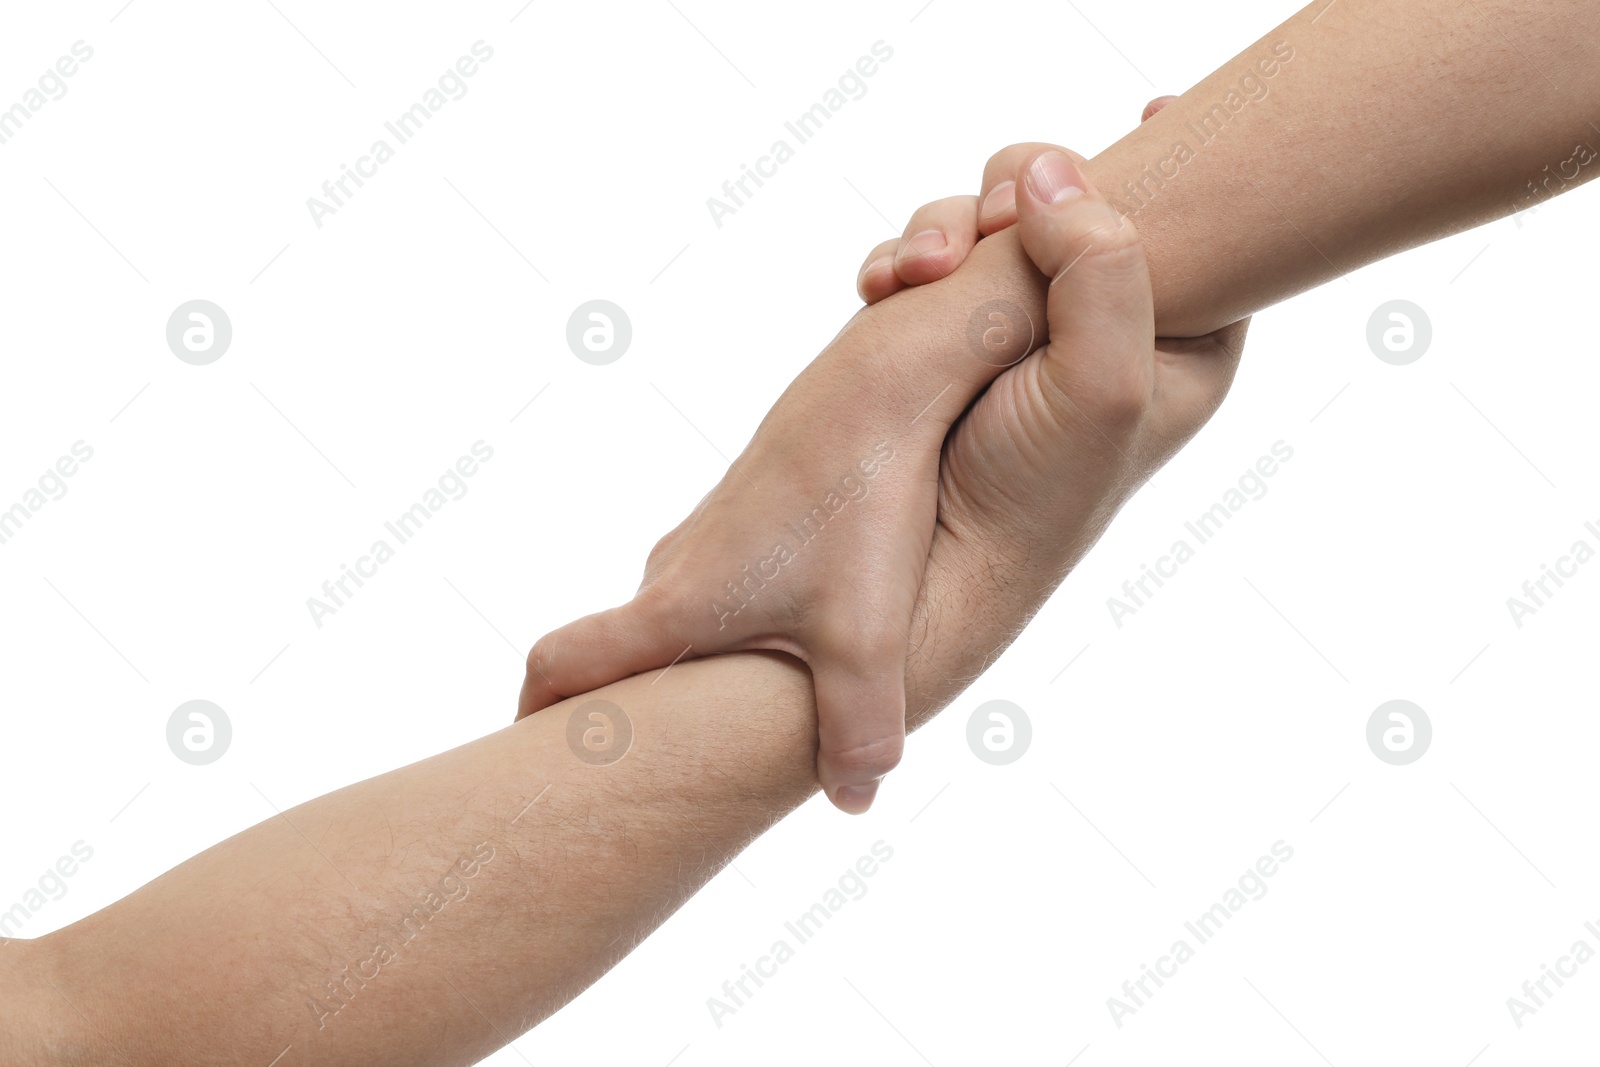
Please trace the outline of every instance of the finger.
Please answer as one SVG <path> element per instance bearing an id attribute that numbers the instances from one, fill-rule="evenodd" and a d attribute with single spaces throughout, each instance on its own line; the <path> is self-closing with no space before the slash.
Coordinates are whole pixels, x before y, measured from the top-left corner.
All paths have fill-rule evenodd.
<path id="1" fill-rule="evenodd" d="M 1210 336 L 1236 366 L 1242 355 L 1252 318 L 1248 317 L 1217 330 Z"/>
<path id="2" fill-rule="evenodd" d="M 1154 310 L 1146 259 L 1134 226 L 1111 207 L 1070 157 L 1051 149 L 1032 156 L 1018 178 L 1019 237 L 1035 266 L 1052 279 L 1047 297 L 1049 341 L 1040 373 L 1057 388 L 1050 392 L 1063 405 L 1062 416 L 1082 422 L 1084 418 L 1113 444 L 1148 410 L 1154 385 Z"/>
<path id="3" fill-rule="evenodd" d="M 1174 95 L 1164 95 L 1150 101 L 1146 106 L 1141 116 L 1141 125 L 1178 98 Z"/>
<path id="4" fill-rule="evenodd" d="M 850 659 L 834 656 L 813 659 L 812 666 L 818 713 L 819 745 L 817 778 L 834 806 L 853 815 L 867 811 L 874 799 L 881 779 L 899 763 L 903 751 L 905 728 L 905 649 L 903 643 L 897 648 L 884 649 L 867 660 L 858 652 Z"/>
<path id="5" fill-rule="evenodd" d="M 1010 193 L 1011 204 L 1006 204 L 1007 192 L 997 188 L 1002 185 L 1013 183 L 1022 164 L 1039 152 L 1052 149 L 1065 154 L 1077 164 L 1085 162 L 1084 156 L 1063 147 L 1046 143 L 1032 142 L 1012 145 L 994 154 L 985 165 L 979 196 L 981 206 L 979 220 L 980 230 L 986 236 L 1016 222 L 1014 192 L 1014 183 Z M 999 198 L 992 206 L 988 199 L 993 195 Z M 993 209 L 996 213 L 989 217 L 984 212 Z"/>
<path id="6" fill-rule="evenodd" d="M 1246 318 L 1204 337 L 1189 339 L 1162 339 L 1157 348 L 1155 403 L 1156 430 L 1171 451 L 1181 446 L 1208 421 L 1229 391 L 1239 365 L 1250 320 Z"/>
<path id="7" fill-rule="evenodd" d="M 906 285 L 918 285 L 941 279 L 951 273 L 968 256 L 979 237 L 977 219 L 977 197 L 957 196 L 931 202 L 916 210 L 906 227 L 894 263 L 896 273 Z"/>
<path id="8" fill-rule="evenodd" d="M 895 270 L 895 255 L 899 249 L 902 239 L 894 238 L 880 243 L 868 254 L 858 275 L 857 288 L 863 302 L 870 305 L 905 287 Z"/>
<path id="9" fill-rule="evenodd" d="M 686 651 L 652 610 L 637 599 L 625 605 L 581 618 L 542 637 L 528 654 L 524 683 L 519 701 L 518 720 L 571 696 L 578 695 L 649 669 L 663 667 Z"/>
<path id="10" fill-rule="evenodd" d="M 979 232 L 986 236 L 1016 224 L 1015 180 L 1006 180 L 996 185 L 986 193 L 980 204 L 978 219 Z"/>

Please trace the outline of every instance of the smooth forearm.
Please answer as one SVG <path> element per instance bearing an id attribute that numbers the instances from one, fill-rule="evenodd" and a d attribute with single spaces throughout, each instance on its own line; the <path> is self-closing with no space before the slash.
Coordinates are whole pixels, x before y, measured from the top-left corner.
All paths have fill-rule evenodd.
<path id="1" fill-rule="evenodd" d="M 1578 145 L 1600 143 L 1592 122 L 1600 113 L 1600 6 L 1569 0 L 1316 0 L 1088 164 L 1091 179 L 1131 211 L 1149 255 L 1161 332 L 1171 335 L 1198 335 L 1383 257 L 1511 213 L 1586 180 L 1600 167 L 1580 167 L 1571 158 Z"/>
<path id="2" fill-rule="evenodd" d="M 1137 225 L 1150 265 L 1159 334 L 1200 336 L 1289 296 L 1394 253 L 1512 213 L 1586 181 L 1600 170 L 1590 146 L 1600 147 L 1600 43 L 1600 6 L 1564 0 L 1334 0 L 1320 0 L 1250 46 L 1127 136 L 1085 164 L 1085 172 Z M 1042 331 L 1044 281 L 1025 256 L 1013 227 L 981 241 L 961 269 L 945 280 L 899 293 L 862 314 L 880 320 L 886 334 L 959 341 L 973 311 L 995 298 L 1013 302 Z"/>

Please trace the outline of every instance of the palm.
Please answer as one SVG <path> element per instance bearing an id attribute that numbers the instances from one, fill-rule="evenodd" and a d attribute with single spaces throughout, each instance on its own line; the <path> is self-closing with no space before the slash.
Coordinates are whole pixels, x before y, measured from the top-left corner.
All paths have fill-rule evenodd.
<path id="1" fill-rule="evenodd" d="M 1086 408 L 1071 401 L 1072 390 L 1046 378 L 1052 374 L 1043 348 L 1001 374 L 952 428 L 944 446 L 939 482 L 939 533 L 935 536 L 1004 534 L 1017 550 L 1032 555 L 1042 550 L 1054 560 L 1048 570 L 1060 579 L 1092 544 L 1130 494 L 1205 424 L 1224 398 L 1234 374 L 1248 324 L 1248 319 L 1198 339 L 1157 339 L 1144 370 L 1149 374 L 1151 401 L 1133 434 L 1101 428 Z"/>

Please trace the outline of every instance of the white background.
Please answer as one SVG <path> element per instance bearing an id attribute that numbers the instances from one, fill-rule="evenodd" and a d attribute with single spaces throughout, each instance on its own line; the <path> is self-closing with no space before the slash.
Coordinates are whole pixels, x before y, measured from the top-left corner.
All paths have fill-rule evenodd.
<path id="1" fill-rule="evenodd" d="M 79 439 L 95 456 L 0 552 L 4 694 L 0 910 L 81 838 L 95 854 L 23 932 L 34 937 L 97 910 L 211 843 L 292 804 L 478 736 L 510 720 L 525 647 L 547 629 L 631 594 L 648 548 L 718 477 L 776 395 L 851 314 L 860 257 L 927 199 L 975 189 L 986 156 L 1016 139 L 1054 140 L 1093 153 L 1123 134 L 1156 91 L 1181 91 L 1293 12 L 1285 3 L 816 3 L 775 7 L 704 0 L 607 4 L 318 5 L 113 0 L 8 8 L 0 38 L 0 106 L 10 106 L 78 39 L 95 55 L 0 153 L 5 248 L 0 508 L 11 506 Z M 1593 854 L 1596 564 L 1517 629 L 1505 602 L 1600 519 L 1592 471 L 1596 348 L 1580 320 L 1593 302 L 1595 197 L 1581 195 L 1371 268 L 1258 316 L 1235 393 L 1211 426 L 1137 498 L 1007 656 L 912 744 L 871 815 L 852 821 L 815 801 L 759 842 L 612 974 L 516 1046 L 532 1062 L 971 1064 L 1219 1062 L 1492 1064 L 1570 1061 L 1591 1049 L 1600 963 L 1588 965 L 1519 1031 L 1504 1003 L 1600 919 L 1600 871 Z M 319 631 L 304 604 L 480 438 L 495 455 L 431 524 Z M 705 1004 L 880 838 L 895 855 L 821 934 L 719 1030 Z M 1117 628 L 1104 603 L 1281 439 L 1294 458 L 1144 609 Z M 825 129 L 719 229 L 704 204 L 881 39 L 895 54 Z M 305 204 L 481 38 L 495 57 L 320 230 Z M 1295 854 L 1227 927 L 1119 1029 L 1106 1005 L 1279 839 Z M 966 747 L 967 715 L 994 697 L 1017 701 L 1033 719 L 1033 747 L 1010 767 L 985 766 Z M 580 363 L 564 343 L 567 315 L 592 297 L 616 301 L 633 320 L 633 346 L 609 367 Z M 1392 698 L 1415 700 L 1433 720 L 1433 747 L 1410 767 L 1380 763 L 1364 740 L 1370 712 Z M 219 763 L 193 768 L 167 751 L 167 716 L 196 697 L 226 708 L 235 737 Z M 218 363 L 189 367 L 166 348 L 167 316 L 196 297 L 227 309 L 235 339 Z M 1371 311 L 1402 297 L 1432 317 L 1433 347 L 1409 367 L 1380 363 L 1364 340 Z M 1305 64 L 1337 61 L 1313 27 L 1295 42 Z"/>

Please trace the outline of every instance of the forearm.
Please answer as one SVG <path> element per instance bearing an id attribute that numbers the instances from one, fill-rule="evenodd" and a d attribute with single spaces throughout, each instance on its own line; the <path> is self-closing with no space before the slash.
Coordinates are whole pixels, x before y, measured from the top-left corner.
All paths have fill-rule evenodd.
<path id="1" fill-rule="evenodd" d="M 1198 336 L 1368 262 L 1519 210 L 1591 178 L 1600 166 L 1578 148 L 1600 144 L 1600 37 L 1600 5 L 1564 0 L 1344 0 L 1317 0 L 1086 165 L 1087 175 L 1135 220 L 1150 263 L 1159 333 L 1169 336 Z M 1044 282 L 1022 252 L 1013 227 L 980 242 L 961 269 L 945 280 L 898 294 L 863 313 L 881 319 L 887 334 L 924 331 L 958 339 L 974 309 L 995 298 L 1012 301 L 1042 329 Z"/>
<path id="2" fill-rule="evenodd" d="M 741 653 L 689 661 L 564 702 L 470 744 L 310 801 L 224 841 L 87 919 L 39 940 L 0 944 L 0 1061 L 55 1067 L 99 1063 L 241 1065 L 289 1067 L 471 1063 L 538 1023 L 612 967 L 737 853 L 815 791 L 816 712 L 810 675 L 797 661 L 774 653 Z M 907 727 L 922 725 L 1009 643 L 1058 579 L 1034 553 L 1009 553 L 981 537 L 969 541 L 946 532 L 934 542 L 907 669 Z M 606 764 L 582 760 L 569 742 L 569 719 L 598 698 L 624 710 L 633 734 L 624 756 Z"/>
<path id="3" fill-rule="evenodd" d="M 1090 179 L 1132 211 L 1150 260 L 1160 329 L 1168 335 L 1197 335 L 1385 256 L 1506 215 L 1541 199 L 1591 178 L 1600 166 L 1579 167 L 1572 159 L 1576 145 L 1600 145 L 1592 120 L 1600 115 L 1600 5 L 1567 0 L 1316 0 L 1090 163 Z M 1251 100 L 1246 85 L 1267 95 Z"/>
<path id="4" fill-rule="evenodd" d="M 308 802 L 216 845 L 106 909 L 37 943 L 16 943 L 6 1001 L 36 1005 L 68 1052 L 37 1063 L 266 1064 L 292 1046 L 280 1064 L 470 1064 L 534 1025 L 599 977 L 708 880 L 729 858 L 814 791 L 815 724 L 809 674 L 786 656 L 745 654 L 681 663 L 658 680 L 640 676 L 558 706 L 470 744 Z M 634 733 L 627 755 L 605 766 L 582 761 L 568 746 L 570 712 L 597 697 L 624 708 Z"/>

